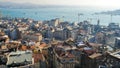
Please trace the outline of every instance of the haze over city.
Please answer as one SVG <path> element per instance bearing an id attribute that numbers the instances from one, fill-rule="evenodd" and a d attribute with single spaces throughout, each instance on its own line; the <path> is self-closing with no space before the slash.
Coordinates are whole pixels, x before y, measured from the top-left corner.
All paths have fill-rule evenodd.
<path id="1" fill-rule="evenodd" d="M 114 8 L 119 8 L 120 6 L 119 2 L 120 4 L 120 0 L 0 0 L 0 2 L 8 2 L 21 3 L 30 3 L 42 5 L 64 5 L 77 6 L 92 6 L 101 7 Z"/>

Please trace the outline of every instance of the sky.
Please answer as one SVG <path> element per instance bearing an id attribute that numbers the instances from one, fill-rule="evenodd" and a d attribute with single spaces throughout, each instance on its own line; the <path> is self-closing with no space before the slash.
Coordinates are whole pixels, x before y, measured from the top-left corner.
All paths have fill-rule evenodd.
<path id="1" fill-rule="evenodd" d="M 64 5 L 77 6 L 92 6 L 105 7 L 115 8 L 119 8 L 120 6 L 120 0 L 0 0 L 0 2 L 9 2 L 22 3 L 32 3 L 42 5 Z"/>

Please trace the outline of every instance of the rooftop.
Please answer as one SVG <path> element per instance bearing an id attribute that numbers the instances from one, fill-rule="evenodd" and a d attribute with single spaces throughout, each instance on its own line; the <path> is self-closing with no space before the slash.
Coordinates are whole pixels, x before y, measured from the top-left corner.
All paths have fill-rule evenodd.
<path id="1" fill-rule="evenodd" d="M 14 55 L 19 54 L 30 53 L 32 54 L 32 51 L 15 51 L 17 52 L 12 52 L 8 54 L 10 55 Z"/>
<path id="2" fill-rule="evenodd" d="M 116 58 L 120 59 L 120 51 L 116 51 L 118 52 L 110 53 L 111 57 L 112 56 Z"/>
<path id="3" fill-rule="evenodd" d="M 103 54 L 97 53 L 95 53 L 91 55 L 88 57 L 93 59 L 98 57 L 102 55 Z"/>
<path id="4" fill-rule="evenodd" d="M 120 37 L 116 37 L 116 39 L 120 40 Z"/>

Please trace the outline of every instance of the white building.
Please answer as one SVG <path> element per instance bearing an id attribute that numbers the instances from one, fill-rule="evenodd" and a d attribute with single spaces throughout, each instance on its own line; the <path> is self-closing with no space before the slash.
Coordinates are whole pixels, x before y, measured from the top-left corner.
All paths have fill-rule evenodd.
<path id="1" fill-rule="evenodd" d="M 34 62 L 32 56 L 32 51 L 19 51 L 15 52 L 12 52 L 7 55 L 7 61 L 6 65 L 19 64 L 23 63 L 26 64 L 33 64 Z"/>

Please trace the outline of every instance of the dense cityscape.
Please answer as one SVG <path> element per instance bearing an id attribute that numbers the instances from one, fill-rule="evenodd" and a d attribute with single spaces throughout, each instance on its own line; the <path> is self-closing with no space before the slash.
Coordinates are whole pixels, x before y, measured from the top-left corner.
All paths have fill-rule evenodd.
<path id="1" fill-rule="evenodd" d="M 109 25 L 100 25 L 101 21 L 98 19 L 95 24 L 91 24 L 91 22 L 87 20 L 81 22 L 75 23 L 71 23 L 58 18 L 50 20 L 40 21 L 36 21 L 32 19 L 26 18 L 20 18 L 2 17 L 1 15 L 0 22 L 0 68 L 9 68 L 13 67 L 22 68 L 120 68 L 120 49 L 119 51 L 120 45 L 120 28 L 118 23 L 111 22 Z"/>

